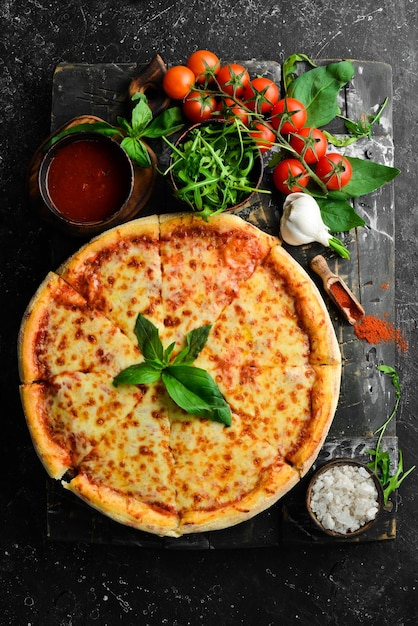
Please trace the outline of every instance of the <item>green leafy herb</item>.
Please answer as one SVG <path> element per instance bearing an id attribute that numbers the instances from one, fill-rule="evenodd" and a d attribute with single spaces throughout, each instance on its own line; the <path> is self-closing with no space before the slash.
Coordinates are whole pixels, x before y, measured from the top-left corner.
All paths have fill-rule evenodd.
<path id="1" fill-rule="evenodd" d="M 221 422 L 229 426 L 231 422 L 231 415 L 230 410 L 212 377 L 203 369 L 186 365 L 173 365 L 166 368 L 162 371 L 162 380 L 171 398 L 184 410 L 188 413 L 213 420 Z"/>
<path id="2" fill-rule="evenodd" d="M 352 177 L 348 184 L 338 191 L 329 191 L 326 197 L 323 196 L 322 191 L 317 192 L 315 189 L 311 189 L 311 193 L 316 199 L 321 209 L 321 213 L 324 223 L 329 227 L 331 232 L 336 233 L 348 231 L 353 228 L 365 225 L 365 221 L 355 211 L 349 200 L 369 194 L 396 177 L 399 173 L 398 169 L 370 161 L 363 160 L 359 158 L 351 157 L 347 157 L 352 166 Z"/>
<path id="3" fill-rule="evenodd" d="M 316 198 L 318 204 L 320 208 L 323 221 L 329 228 L 332 233 L 346 232 L 354 228 L 364 226 L 366 222 L 355 211 L 352 205 L 346 200 L 337 198 L 329 197 L 325 199 L 321 198 Z"/>
<path id="4" fill-rule="evenodd" d="M 152 111 L 148 104 L 146 96 L 139 92 L 132 96 L 132 101 L 136 103 L 132 111 L 131 122 L 120 116 L 117 119 L 119 126 L 113 126 L 105 122 L 100 121 L 80 124 L 64 130 L 56 135 L 46 144 L 44 149 L 48 148 L 61 138 L 67 135 L 80 132 L 93 132 L 117 138 L 122 138 L 120 142 L 122 147 L 135 164 L 141 167 L 150 167 L 152 163 L 147 147 L 143 140 L 166 136 L 180 130 L 183 126 L 180 107 L 171 107 L 153 119 Z"/>
<path id="5" fill-rule="evenodd" d="M 357 122 L 354 121 L 341 115 L 338 116 L 345 121 L 345 125 L 348 132 L 348 136 L 341 136 L 337 137 L 325 130 L 323 131 L 329 143 L 337 147 L 346 147 L 364 138 L 371 139 L 372 135 L 372 129 L 374 124 L 379 122 L 382 113 L 388 102 L 388 98 L 386 98 L 379 110 L 377 114 L 365 116 Z"/>
<path id="6" fill-rule="evenodd" d="M 371 161 L 347 156 L 352 166 L 353 171 L 351 180 L 347 185 L 342 188 L 340 193 L 347 198 L 354 198 L 369 194 L 395 178 L 399 173 L 399 169 Z"/>
<path id="7" fill-rule="evenodd" d="M 187 344 L 183 351 L 179 353 L 173 362 L 176 365 L 190 365 L 197 357 L 205 345 L 207 341 L 211 329 L 211 325 L 205 325 L 188 333 L 186 337 L 186 342 Z"/>
<path id="8" fill-rule="evenodd" d="M 96 132 L 96 133 L 112 137 L 117 136 L 122 136 L 122 132 L 106 122 L 97 121 L 92 123 L 83 123 L 72 126 L 54 135 L 44 146 L 44 151 L 45 151 L 63 137 L 76 133 L 83 132 Z"/>
<path id="9" fill-rule="evenodd" d="M 192 129 L 182 144 L 175 147 L 166 140 L 172 150 L 172 164 L 170 168 L 176 185 L 175 196 L 185 202 L 205 220 L 212 216 L 240 203 L 247 195 L 256 190 L 255 183 L 250 179 L 254 164 L 259 155 L 258 147 L 241 122 L 237 119 L 227 124 L 208 124 L 201 127 Z M 270 193 L 269 191 L 257 189 L 258 192 Z"/>
<path id="10" fill-rule="evenodd" d="M 135 326 L 135 332 L 141 352 L 144 357 L 144 362 L 130 366 L 121 371 L 113 380 L 113 385 L 129 384 L 133 385 L 144 384 L 150 384 L 161 380 L 173 401 L 185 411 L 190 414 L 220 422 L 227 426 L 231 426 L 231 411 L 215 382 L 208 372 L 191 365 L 206 344 L 212 325 L 206 325 L 193 330 L 186 335 L 186 347 L 171 361 L 173 351 L 175 343 L 170 344 L 165 350 L 162 344 L 157 327 L 144 316 L 139 313 Z"/>
<path id="11" fill-rule="evenodd" d="M 343 61 L 322 66 L 316 67 L 302 74 L 292 81 L 289 86 L 287 91 L 287 95 L 301 101 L 305 106 L 307 111 L 308 117 L 306 125 L 312 127 L 319 127 L 324 126 L 334 119 L 340 112 L 337 101 L 337 96 L 341 88 L 349 82 L 354 77 L 354 65 L 349 61 Z"/>
<path id="12" fill-rule="evenodd" d="M 386 98 L 376 114 L 372 115 L 365 116 L 365 118 L 355 122 L 349 119 L 344 118 L 346 127 L 349 132 L 350 136 L 357 138 L 366 138 L 371 139 L 372 132 L 372 128 L 374 124 L 379 122 L 384 109 L 388 103 L 388 98 Z"/>
<path id="13" fill-rule="evenodd" d="M 308 55 L 296 53 L 285 59 L 282 69 L 282 74 L 285 93 L 287 93 L 292 82 L 296 79 L 297 75 L 297 64 L 300 62 L 305 62 L 311 66 L 316 67 L 314 63 L 309 59 Z"/>
<path id="14" fill-rule="evenodd" d="M 381 426 L 374 432 L 379 435 L 377 442 L 376 449 L 365 451 L 374 458 L 368 465 L 377 475 L 382 485 L 384 494 L 384 503 L 387 504 L 390 494 L 398 488 L 403 481 L 415 468 L 415 466 L 411 467 L 408 471 L 404 472 L 403 467 L 403 458 L 401 450 L 399 450 L 398 467 L 395 474 L 391 476 L 390 469 L 390 459 L 388 451 L 382 449 L 381 445 L 384 434 L 388 425 L 395 415 L 398 409 L 401 397 L 401 387 L 398 374 L 394 368 L 386 365 L 381 365 L 376 368 L 383 373 L 391 376 L 391 381 L 395 389 L 396 398 L 394 406 L 389 416 L 382 426 Z"/>

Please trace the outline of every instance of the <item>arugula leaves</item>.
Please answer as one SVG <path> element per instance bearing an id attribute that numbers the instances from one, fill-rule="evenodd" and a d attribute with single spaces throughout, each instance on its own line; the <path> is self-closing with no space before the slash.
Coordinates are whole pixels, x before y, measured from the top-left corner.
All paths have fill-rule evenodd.
<path id="1" fill-rule="evenodd" d="M 408 471 L 404 472 L 403 465 L 403 458 L 401 450 L 399 450 L 398 467 L 395 474 L 391 476 L 390 459 L 388 451 L 382 449 L 381 444 L 384 434 L 388 425 L 396 413 L 398 409 L 401 397 L 401 387 L 398 374 L 394 368 L 386 365 L 377 366 L 378 370 L 391 376 L 392 383 L 395 389 L 396 397 L 395 404 L 390 415 L 383 425 L 376 430 L 374 434 L 379 434 L 376 449 L 365 451 L 374 458 L 368 465 L 375 473 L 378 477 L 382 485 L 384 494 L 384 504 L 387 504 L 390 494 L 398 488 L 403 481 L 415 468 L 415 466 L 411 467 Z"/>
<path id="2" fill-rule="evenodd" d="M 363 118 L 356 122 L 339 114 L 339 117 L 345 121 L 345 126 L 349 134 L 349 137 L 338 138 L 326 131 L 324 132 L 330 144 L 341 147 L 343 147 L 351 144 L 363 138 L 371 139 L 373 125 L 379 121 L 384 109 L 388 103 L 389 99 L 386 97 L 383 103 L 375 115 L 366 115 L 361 117 Z"/>
<path id="3" fill-rule="evenodd" d="M 193 330 L 186 335 L 186 347 L 171 361 L 175 343 L 170 344 L 165 350 L 160 340 L 158 328 L 143 315 L 138 314 L 135 326 L 135 332 L 141 352 L 144 357 L 144 362 L 130 366 L 122 371 L 114 378 L 113 383 L 116 387 L 123 384 L 150 384 L 161 380 L 172 400 L 187 413 L 220 422 L 227 426 L 231 426 L 231 411 L 215 382 L 208 372 L 191 365 L 206 344 L 212 325 L 206 325 Z"/>
<path id="4" fill-rule="evenodd" d="M 45 150 L 62 138 L 67 135 L 80 132 L 94 132 L 108 136 L 122 138 L 120 143 L 122 147 L 134 163 L 140 167 L 152 167 L 152 162 L 146 144 L 143 139 L 153 139 L 169 135 L 181 129 L 184 125 L 180 107 L 169 107 L 154 119 L 145 94 L 138 92 L 132 96 L 132 102 L 136 103 L 131 113 L 131 122 L 122 117 L 118 116 L 117 121 L 120 126 L 114 126 L 104 121 L 79 124 L 66 129 L 55 135 L 45 146 Z"/>

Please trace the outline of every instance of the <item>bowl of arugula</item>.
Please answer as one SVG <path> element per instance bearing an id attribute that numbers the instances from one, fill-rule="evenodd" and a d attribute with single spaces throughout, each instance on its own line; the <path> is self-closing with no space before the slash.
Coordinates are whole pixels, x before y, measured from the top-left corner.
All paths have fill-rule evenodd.
<path id="1" fill-rule="evenodd" d="M 168 170 L 175 197 L 189 206 L 190 209 L 205 219 L 224 211 L 236 211 L 251 203 L 257 192 L 271 193 L 260 188 L 263 177 L 263 162 L 259 148 L 239 119 L 235 119 L 229 122 L 218 120 L 212 120 L 196 124 L 185 131 L 171 147 L 170 164 Z"/>

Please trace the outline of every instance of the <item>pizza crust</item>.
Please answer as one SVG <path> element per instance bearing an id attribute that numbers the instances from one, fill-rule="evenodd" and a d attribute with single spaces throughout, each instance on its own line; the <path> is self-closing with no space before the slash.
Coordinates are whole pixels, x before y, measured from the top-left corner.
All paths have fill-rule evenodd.
<path id="1" fill-rule="evenodd" d="M 84 298 L 57 274 L 50 272 L 42 283 L 29 304 L 23 318 L 18 340 L 19 369 L 21 381 L 25 383 L 48 380 L 60 373 L 68 371 L 97 372 L 104 372 L 113 377 L 122 369 L 142 359 L 139 349 L 128 339 L 118 327 L 113 324 L 100 312 L 90 307 Z"/>
<path id="2" fill-rule="evenodd" d="M 63 481 L 64 488 L 71 491 L 89 505 L 119 523 L 147 532 L 161 536 L 178 537 L 182 534 L 179 529 L 179 520 L 177 514 L 169 511 L 156 510 L 138 498 L 119 493 L 105 484 L 97 484 L 84 474 L 79 474 L 68 483 Z"/>
<path id="3" fill-rule="evenodd" d="M 157 216 L 142 218 L 140 225 L 129 222 L 122 226 L 111 229 L 87 244 L 58 268 L 57 273 L 86 299 L 88 305 L 100 311 L 131 340 L 135 346 L 137 342 L 134 331 L 134 323 L 138 313 L 145 315 L 158 327 L 163 325 L 161 298 L 161 263 L 159 249 L 159 221 Z"/>
<path id="4" fill-rule="evenodd" d="M 248 520 L 268 509 L 300 481 L 299 473 L 282 459 L 278 460 L 263 471 L 255 488 L 239 501 L 211 510 L 189 510 L 182 513 L 181 520 L 181 533 L 186 534 L 218 530 L 236 525 Z"/>
<path id="5" fill-rule="evenodd" d="M 191 213 L 144 217 L 107 231 L 81 248 L 55 272 L 50 272 L 34 295 L 23 317 L 18 344 L 22 404 L 34 445 L 49 474 L 90 505 L 120 523 L 154 534 L 173 537 L 234 526 L 267 509 L 297 484 L 315 460 L 332 423 L 338 400 L 341 371 L 339 346 L 324 301 L 310 277 L 282 247 L 280 241 L 232 214 L 221 214 L 206 222 Z M 182 348 L 188 331 L 208 323 L 212 327 L 207 343 L 194 364 L 209 371 L 234 413 L 231 427 L 188 415 L 173 403 L 160 383 L 150 385 L 113 387 L 112 380 L 119 371 L 142 360 L 134 330 L 137 313 L 142 313 L 158 327 L 164 347 L 176 341 L 174 354 Z"/>

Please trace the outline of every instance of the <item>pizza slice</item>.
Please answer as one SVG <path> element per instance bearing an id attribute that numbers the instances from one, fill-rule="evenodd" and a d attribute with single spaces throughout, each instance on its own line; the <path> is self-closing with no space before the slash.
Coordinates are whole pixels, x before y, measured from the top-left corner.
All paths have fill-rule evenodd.
<path id="1" fill-rule="evenodd" d="M 232 526 L 248 519 L 268 508 L 298 482 L 299 476 L 298 472 L 285 462 L 277 450 L 268 441 L 258 436 L 237 414 L 233 414 L 231 427 L 227 427 L 218 422 L 193 418 L 172 406 L 170 410 L 171 429 L 170 445 L 175 465 L 174 482 L 177 495 L 177 505 L 180 518 L 180 530 L 182 534 L 215 530 Z"/>
<path id="2" fill-rule="evenodd" d="M 137 313 L 145 315 L 159 327 L 163 324 L 161 304 L 161 268 L 159 248 L 159 222 L 157 216 L 151 216 L 132 221 L 104 233 L 85 246 L 59 268 L 58 273 L 82 295 L 91 307 L 102 312 L 137 345 L 134 329 Z"/>
<path id="3" fill-rule="evenodd" d="M 254 271 L 278 240 L 256 228 L 235 215 L 227 214 L 212 217 L 207 223 L 191 213 L 160 216 L 160 246 L 162 269 L 162 299 L 164 314 L 164 329 L 161 336 L 167 341 L 181 343 L 188 331 L 216 321 L 223 308 L 237 295 L 240 286 Z"/>
<path id="4" fill-rule="evenodd" d="M 221 370 L 226 368 L 256 365 L 266 367 L 278 365 L 283 366 L 306 366 L 310 364 L 339 363 L 341 359 L 338 345 L 333 327 L 319 291 L 309 277 L 299 265 L 281 246 L 274 246 L 264 261 L 240 287 L 237 295 L 233 300 L 220 314 L 213 326 L 207 343 L 195 364 L 206 369 L 216 369 Z"/>
<path id="5" fill-rule="evenodd" d="M 132 412 L 142 401 L 144 387 L 126 386 L 116 389 L 108 375 L 103 373 L 66 372 L 58 375 L 45 382 L 24 384 L 20 387 L 23 408 L 32 439 L 38 454 L 51 477 L 60 478 L 69 470 L 74 470 L 100 441 L 106 432 L 124 421 L 126 415 Z"/>
<path id="6" fill-rule="evenodd" d="M 341 374 L 341 364 L 325 366 L 260 366 L 254 362 L 240 367 L 220 367 L 210 372 L 233 412 L 240 415 L 240 419 L 260 438 L 265 440 L 278 451 L 283 458 L 303 474 L 317 455 L 332 422 L 338 400 Z"/>
<path id="7" fill-rule="evenodd" d="M 82 461 L 77 469 L 77 474 L 64 486 L 73 492 L 92 506 L 118 522 L 155 534 L 169 536 L 178 536 L 177 496 L 174 481 L 174 463 L 169 443 L 170 437 L 170 428 L 166 406 L 159 398 L 165 396 L 158 390 L 158 386 L 152 385 L 147 390 L 139 404 L 112 428 L 106 432 L 99 443 Z"/>
<path id="8" fill-rule="evenodd" d="M 119 371 L 136 362 L 140 361 L 142 357 L 138 348 L 111 322 L 101 313 L 90 308 L 85 299 L 60 277 L 51 271 L 37 290 L 26 311 L 19 334 L 19 359 L 21 382 L 45 381 L 60 373 L 67 372 L 104 372 L 110 376 L 116 375 Z"/>

